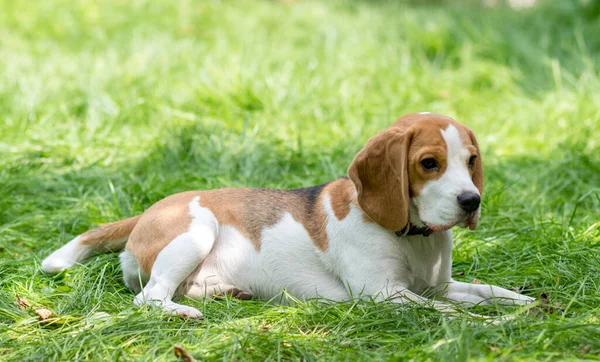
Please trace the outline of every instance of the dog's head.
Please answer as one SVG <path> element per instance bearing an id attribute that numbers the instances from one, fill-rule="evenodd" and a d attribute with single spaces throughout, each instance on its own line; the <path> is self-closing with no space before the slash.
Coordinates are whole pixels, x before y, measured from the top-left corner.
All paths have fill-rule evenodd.
<path id="1" fill-rule="evenodd" d="M 427 113 L 407 115 L 370 139 L 365 146 L 356 156 L 349 168 L 348 175 L 355 185 L 358 193 L 358 202 L 362 209 L 370 219 L 389 230 L 398 231 L 407 226 L 409 222 L 418 226 L 428 226 L 433 232 L 447 230 L 456 225 L 475 229 L 480 215 L 480 202 L 483 189 L 483 172 L 480 152 L 475 136 L 470 129 L 445 116 Z"/>

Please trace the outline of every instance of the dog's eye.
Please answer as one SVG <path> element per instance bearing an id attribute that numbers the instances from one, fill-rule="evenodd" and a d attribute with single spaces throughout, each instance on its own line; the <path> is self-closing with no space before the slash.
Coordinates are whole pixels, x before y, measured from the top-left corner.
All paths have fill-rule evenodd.
<path id="1" fill-rule="evenodd" d="M 421 161 L 421 164 L 424 170 L 429 171 L 438 170 L 439 168 L 437 161 L 433 158 L 426 158 Z"/>
<path id="2" fill-rule="evenodd" d="M 475 163 L 477 156 L 478 155 L 472 155 L 469 159 L 468 164 L 471 169 L 473 169 L 475 167 Z"/>

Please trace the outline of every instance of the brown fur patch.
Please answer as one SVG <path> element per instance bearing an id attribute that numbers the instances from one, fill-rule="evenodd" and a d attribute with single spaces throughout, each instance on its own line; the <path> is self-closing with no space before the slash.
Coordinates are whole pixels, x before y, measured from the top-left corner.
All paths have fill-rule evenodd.
<path id="1" fill-rule="evenodd" d="M 350 213 L 350 205 L 354 203 L 356 199 L 354 187 L 350 181 L 346 179 L 340 179 L 328 184 L 325 188 L 324 192 L 330 196 L 331 205 L 335 215 L 338 220 L 342 220 Z"/>
<path id="2" fill-rule="evenodd" d="M 352 202 L 353 186 L 349 180 L 341 179 L 328 184 L 307 188 L 289 190 L 255 189 L 242 188 L 205 191 L 191 191 L 170 196 L 156 203 L 143 214 L 137 226 L 131 234 L 126 248 L 137 258 L 143 271 L 149 274 L 156 258 L 162 249 L 179 235 L 189 230 L 191 219 L 189 212 L 189 202 L 199 195 L 199 205 L 208 208 L 214 215 L 220 225 L 229 225 L 235 228 L 259 250 L 261 236 L 264 229 L 277 223 L 286 212 L 304 226 L 316 247 L 323 251 L 329 246 L 326 230 L 327 218 L 323 205 L 324 190 L 329 192 L 336 217 L 341 220 L 349 213 L 348 203 Z"/>
<path id="3" fill-rule="evenodd" d="M 277 223 L 286 212 L 290 213 L 294 219 L 303 225 L 315 244 L 320 244 L 325 237 L 326 240 L 324 213 L 322 206 L 322 191 L 324 185 L 308 188 L 289 190 L 257 189 L 224 189 L 201 192 L 200 205 L 212 211 L 220 224 L 233 226 L 247 238 L 251 241 L 256 249 L 260 251 L 260 241 L 263 229 Z"/>
<path id="4" fill-rule="evenodd" d="M 147 210 L 142 215 L 138 223 L 132 232 L 127 243 L 127 250 L 131 252 L 136 258 L 142 270 L 148 275 L 150 275 L 151 269 L 157 256 L 163 248 L 179 235 L 188 231 L 192 218 L 189 212 L 189 203 L 195 198 L 203 193 L 196 191 L 191 191 L 173 195 L 157 202 Z"/>
<path id="5" fill-rule="evenodd" d="M 323 204 L 324 190 L 329 184 L 309 188 L 292 190 L 290 191 L 298 194 L 302 198 L 297 202 L 304 207 L 295 208 L 296 214 L 292 213 L 293 218 L 302 223 L 316 247 L 321 251 L 325 251 L 328 246 L 328 238 L 326 230 L 326 226 L 328 221 Z"/>

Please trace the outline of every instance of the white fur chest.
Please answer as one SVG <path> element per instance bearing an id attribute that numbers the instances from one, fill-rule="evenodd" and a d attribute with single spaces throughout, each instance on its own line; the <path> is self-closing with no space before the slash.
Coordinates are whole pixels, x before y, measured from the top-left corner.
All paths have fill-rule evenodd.
<path id="1" fill-rule="evenodd" d="M 367 224 L 359 222 L 364 215 L 354 206 L 348 217 L 340 221 L 330 218 L 327 227 L 327 232 L 330 237 L 329 250 L 320 257 L 326 267 L 339 278 L 350 286 L 353 294 L 366 293 L 371 295 L 379 293 L 386 297 L 388 290 L 395 290 L 399 287 L 421 294 L 428 288 L 450 281 L 451 269 L 452 236 L 450 231 L 434 234 L 428 237 L 419 236 L 401 237 L 373 223 Z"/>

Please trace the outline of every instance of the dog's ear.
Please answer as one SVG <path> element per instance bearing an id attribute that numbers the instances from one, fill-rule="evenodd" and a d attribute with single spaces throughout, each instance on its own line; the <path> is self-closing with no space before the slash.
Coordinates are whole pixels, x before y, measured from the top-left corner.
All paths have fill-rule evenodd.
<path id="1" fill-rule="evenodd" d="M 409 224 L 409 188 L 408 165 L 408 150 L 413 133 L 396 127 L 390 127 L 371 138 L 364 147 L 356 156 L 348 170 L 348 175 L 356 187 L 358 194 L 358 203 L 367 216 L 376 223 L 389 230 L 397 231 Z"/>
<path id="2" fill-rule="evenodd" d="M 477 150 L 477 157 L 475 161 L 475 165 L 473 174 L 472 179 L 474 184 L 479 191 L 481 195 L 483 194 L 484 178 L 483 172 L 482 159 L 480 149 L 474 133 L 471 129 L 467 128 L 467 132 L 470 138 L 470 140 L 473 145 Z"/>

